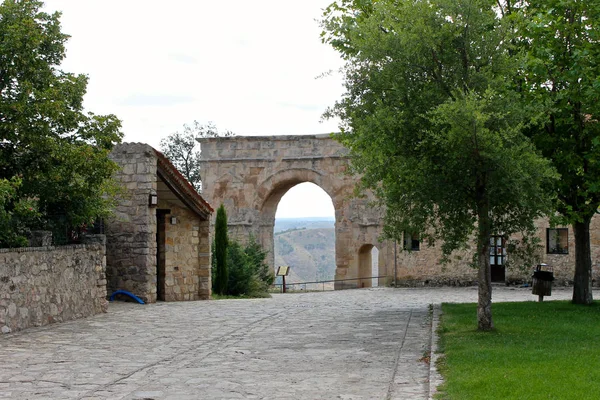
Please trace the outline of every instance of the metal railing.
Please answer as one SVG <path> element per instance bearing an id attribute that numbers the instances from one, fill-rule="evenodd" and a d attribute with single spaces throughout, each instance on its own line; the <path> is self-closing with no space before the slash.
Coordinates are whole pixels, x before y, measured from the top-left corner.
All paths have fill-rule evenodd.
<path id="1" fill-rule="evenodd" d="M 292 283 L 286 282 L 286 292 L 292 293 L 337 290 L 359 289 L 360 288 L 375 287 L 372 285 L 373 279 L 378 279 L 378 286 L 384 286 L 385 278 L 389 277 L 385 275 L 383 276 L 376 276 L 357 278 L 316 281 L 298 282 Z M 283 283 L 276 283 L 271 286 L 274 288 L 279 288 L 278 292 L 283 292 Z"/>

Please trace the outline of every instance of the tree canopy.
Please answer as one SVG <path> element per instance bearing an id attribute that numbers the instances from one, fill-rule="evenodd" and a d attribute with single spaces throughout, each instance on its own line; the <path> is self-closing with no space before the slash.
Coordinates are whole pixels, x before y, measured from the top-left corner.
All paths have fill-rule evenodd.
<path id="1" fill-rule="evenodd" d="M 204 125 L 195 120 L 192 126 L 184 124 L 183 133 L 176 132 L 161 140 L 160 145 L 162 151 L 165 155 L 186 178 L 197 191 L 201 191 L 202 187 L 200 165 L 200 145 L 197 140 L 199 138 L 223 136 L 227 137 L 235 135 L 230 131 L 219 131 L 216 126 L 211 122 Z"/>
<path id="2" fill-rule="evenodd" d="M 590 221 L 600 205 L 600 89 L 600 3 L 596 1 L 566 0 L 532 0 L 520 5 L 516 13 L 517 41 L 526 54 L 521 69 L 520 89 L 534 113 L 541 113 L 541 124 L 532 127 L 529 133 L 537 147 L 552 161 L 560 176 L 556 183 L 557 202 L 556 207 L 563 223 L 572 224 L 575 235 L 576 259 L 573 299 L 575 303 L 588 304 L 592 302 L 591 277 L 592 268 L 589 229 Z"/>
<path id="3" fill-rule="evenodd" d="M 376 1 L 338 0 L 326 9 L 322 20 L 323 40 L 338 50 L 346 61 L 344 72 L 346 93 L 325 115 L 341 118 L 339 139 L 351 150 L 353 171 L 362 174 L 362 186 L 372 190 L 386 207 L 385 234 L 400 241 L 403 231 L 417 232 L 431 243 L 441 238 L 444 255 L 463 248 L 476 236 L 477 249 L 475 259 L 479 281 L 478 326 L 481 330 L 493 329 L 491 309 L 491 281 L 489 257 L 490 234 L 532 233 L 534 219 L 548 212 L 551 196 L 546 190 L 557 176 L 548 161 L 540 155 L 524 132 L 531 120 L 523 104 L 523 98 L 514 88 L 517 72 L 513 65 L 515 57 L 511 34 L 514 30 L 503 17 L 495 0 L 382 0 Z"/>
<path id="4" fill-rule="evenodd" d="M 65 44 L 69 36 L 61 32 L 60 13 L 49 14 L 41 11 L 42 2 L 33 0 L 26 1 L 6 0 L 0 6 L 0 179 L 11 180 L 17 176 L 20 182 L 15 196 L 4 204 L 5 211 L 12 212 L 20 199 L 35 200 L 41 216 L 36 228 L 48 228 L 64 236 L 69 227 L 78 227 L 108 214 L 111 209 L 111 197 L 106 195 L 113 190 L 111 177 L 117 166 L 107 158 L 112 146 L 121 140 L 120 121 L 113 115 L 102 116 L 84 112 L 83 101 L 88 78 L 84 75 L 65 72 L 58 68 L 65 57 Z"/>

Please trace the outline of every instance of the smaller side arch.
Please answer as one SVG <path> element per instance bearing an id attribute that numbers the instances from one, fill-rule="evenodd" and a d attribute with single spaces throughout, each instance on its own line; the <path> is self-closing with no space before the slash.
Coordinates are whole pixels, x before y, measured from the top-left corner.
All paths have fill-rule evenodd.
<path id="1" fill-rule="evenodd" d="M 364 244 L 359 248 L 358 253 L 358 287 L 363 288 L 372 287 L 372 255 L 372 251 L 374 247 L 372 244 Z"/>
<path id="2" fill-rule="evenodd" d="M 385 283 L 384 278 L 378 278 L 382 276 L 380 267 L 382 267 L 381 262 L 381 257 L 383 254 L 378 246 L 370 243 L 368 244 L 364 244 L 358 249 L 358 253 L 356 258 L 357 262 L 357 269 L 356 267 L 358 282 L 356 286 L 360 288 L 375 287 L 379 286 Z"/>

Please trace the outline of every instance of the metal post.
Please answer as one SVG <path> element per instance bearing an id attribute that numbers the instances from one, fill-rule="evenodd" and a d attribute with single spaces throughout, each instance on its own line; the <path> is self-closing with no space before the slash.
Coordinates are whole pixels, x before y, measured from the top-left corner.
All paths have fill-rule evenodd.
<path id="1" fill-rule="evenodd" d="M 282 293 L 286 293 L 286 286 L 285 279 L 285 275 L 282 276 L 283 284 L 282 289 Z"/>
<path id="2" fill-rule="evenodd" d="M 397 285 L 397 240 L 394 240 L 394 286 L 396 289 Z"/>

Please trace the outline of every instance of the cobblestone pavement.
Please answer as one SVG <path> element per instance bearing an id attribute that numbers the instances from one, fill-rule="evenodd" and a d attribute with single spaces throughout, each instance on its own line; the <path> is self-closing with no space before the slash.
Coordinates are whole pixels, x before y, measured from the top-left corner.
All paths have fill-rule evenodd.
<path id="1" fill-rule="evenodd" d="M 429 395 L 430 367 L 421 359 L 431 345 L 431 316 L 429 304 L 443 302 L 476 302 L 477 288 L 402 289 L 375 288 L 334 292 L 275 295 L 272 299 L 234 300 L 199 302 L 162 303 L 141 306 L 133 303 L 110 304 L 109 313 L 85 319 L 0 336 L 0 399 L 303 399 L 427 399 Z M 495 287 L 494 301 L 534 300 L 529 289 Z M 569 299 L 572 289 L 555 289 L 551 299 Z"/>

